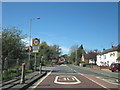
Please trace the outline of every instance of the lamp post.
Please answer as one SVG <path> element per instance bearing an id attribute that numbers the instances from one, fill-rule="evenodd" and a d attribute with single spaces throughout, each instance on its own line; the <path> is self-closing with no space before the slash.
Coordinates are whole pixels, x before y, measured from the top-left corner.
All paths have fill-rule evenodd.
<path id="1" fill-rule="evenodd" d="M 78 55 L 78 51 L 77 53 L 78 47 L 78 45 L 76 45 L 76 61 L 77 63 L 75 64 L 78 64 L 78 56 L 77 58 Z"/>
<path id="2" fill-rule="evenodd" d="M 29 30 L 30 28 L 29 35 L 29 65 L 28 65 L 30 70 L 31 67 L 30 66 L 30 61 L 31 57 L 30 59 L 31 51 L 30 53 L 31 41 L 31 32 L 32 24 L 32 20 L 41 19 L 38 17 L 36 18 L 34 18 L 30 19 Z"/>

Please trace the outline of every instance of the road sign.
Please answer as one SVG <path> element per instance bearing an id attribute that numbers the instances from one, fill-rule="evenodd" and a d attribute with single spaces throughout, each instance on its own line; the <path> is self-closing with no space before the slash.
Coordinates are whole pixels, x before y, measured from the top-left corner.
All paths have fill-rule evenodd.
<path id="1" fill-rule="evenodd" d="M 32 49 L 35 50 L 39 50 L 39 46 L 32 46 Z"/>
<path id="2" fill-rule="evenodd" d="M 39 52 L 39 50 L 33 50 L 33 53 L 35 53 Z"/>
<path id="3" fill-rule="evenodd" d="M 35 53 L 39 52 L 40 40 L 41 39 L 35 38 L 33 39 L 32 40 L 32 48 L 34 53 Z"/>
<path id="4" fill-rule="evenodd" d="M 34 52 L 39 52 L 39 46 L 32 46 L 33 52 L 36 53 Z"/>
<path id="5" fill-rule="evenodd" d="M 40 39 L 36 38 L 32 39 L 32 46 L 40 46 Z"/>

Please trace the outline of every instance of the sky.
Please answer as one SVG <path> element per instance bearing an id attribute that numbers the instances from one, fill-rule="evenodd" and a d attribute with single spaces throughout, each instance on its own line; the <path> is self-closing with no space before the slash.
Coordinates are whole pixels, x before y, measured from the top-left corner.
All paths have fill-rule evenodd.
<path id="1" fill-rule="evenodd" d="M 32 20 L 32 35 L 31 33 L 32 38 L 40 38 L 42 43 L 42 41 L 46 41 L 49 45 L 54 45 L 54 44 L 58 45 L 62 48 L 63 52 L 63 54 L 67 54 L 69 53 L 69 49 L 74 45 L 79 45 L 77 46 L 83 45 L 84 49 L 88 50 L 92 50 L 96 49 L 101 50 L 104 48 L 108 49 L 111 48 L 111 45 L 115 45 L 114 46 L 118 45 L 118 3 L 116 2 L 3 2 L 2 5 L 2 26 L 5 28 L 14 26 L 23 31 L 23 34 L 27 34 L 28 38 L 29 36 L 29 27 L 30 19 L 38 17 L 41 19 L 37 20 Z"/>

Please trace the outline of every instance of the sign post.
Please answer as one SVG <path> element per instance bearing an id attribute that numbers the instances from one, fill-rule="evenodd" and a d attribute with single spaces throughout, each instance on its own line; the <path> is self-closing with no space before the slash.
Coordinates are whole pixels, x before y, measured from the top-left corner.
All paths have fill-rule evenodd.
<path id="1" fill-rule="evenodd" d="M 35 53 L 35 59 L 34 66 L 34 70 L 36 70 L 36 64 L 37 66 L 36 62 L 37 64 L 36 57 L 36 53 L 38 53 L 39 52 L 40 40 L 41 39 L 35 38 L 33 39 L 32 40 L 32 45 L 33 53 Z"/>

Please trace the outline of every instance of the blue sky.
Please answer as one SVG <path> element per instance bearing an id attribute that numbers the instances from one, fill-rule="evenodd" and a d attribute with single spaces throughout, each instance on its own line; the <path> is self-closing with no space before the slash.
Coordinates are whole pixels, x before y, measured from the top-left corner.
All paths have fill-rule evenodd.
<path id="1" fill-rule="evenodd" d="M 49 44 L 56 44 L 60 46 L 63 50 L 63 54 L 68 52 L 70 47 L 77 44 L 79 45 L 83 44 L 84 48 L 88 50 L 92 50 L 96 49 L 101 50 L 104 48 L 111 48 L 111 44 L 113 41 L 113 45 L 117 45 L 118 43 L 118 9 L 117 2 L 55 2 L 35 2 L 37 3 L 31 2 L 12 2 L 10 3 L 8 2 L 1 4 L 3 5 L 2 9 L 3 9 L 2 13 L 3 21 L 3 27 L 10 27 L 14 26 L 22 30 L 23 30 L 23 34 L 28 34 L 29 36 L 29 20 L 32 18 L 39 17 L 42 19 L 38 20 L 33 20 L 32 23 L 32 38 L 39 38 L 42 40 L 40 41 L 45 41 Z"/>

